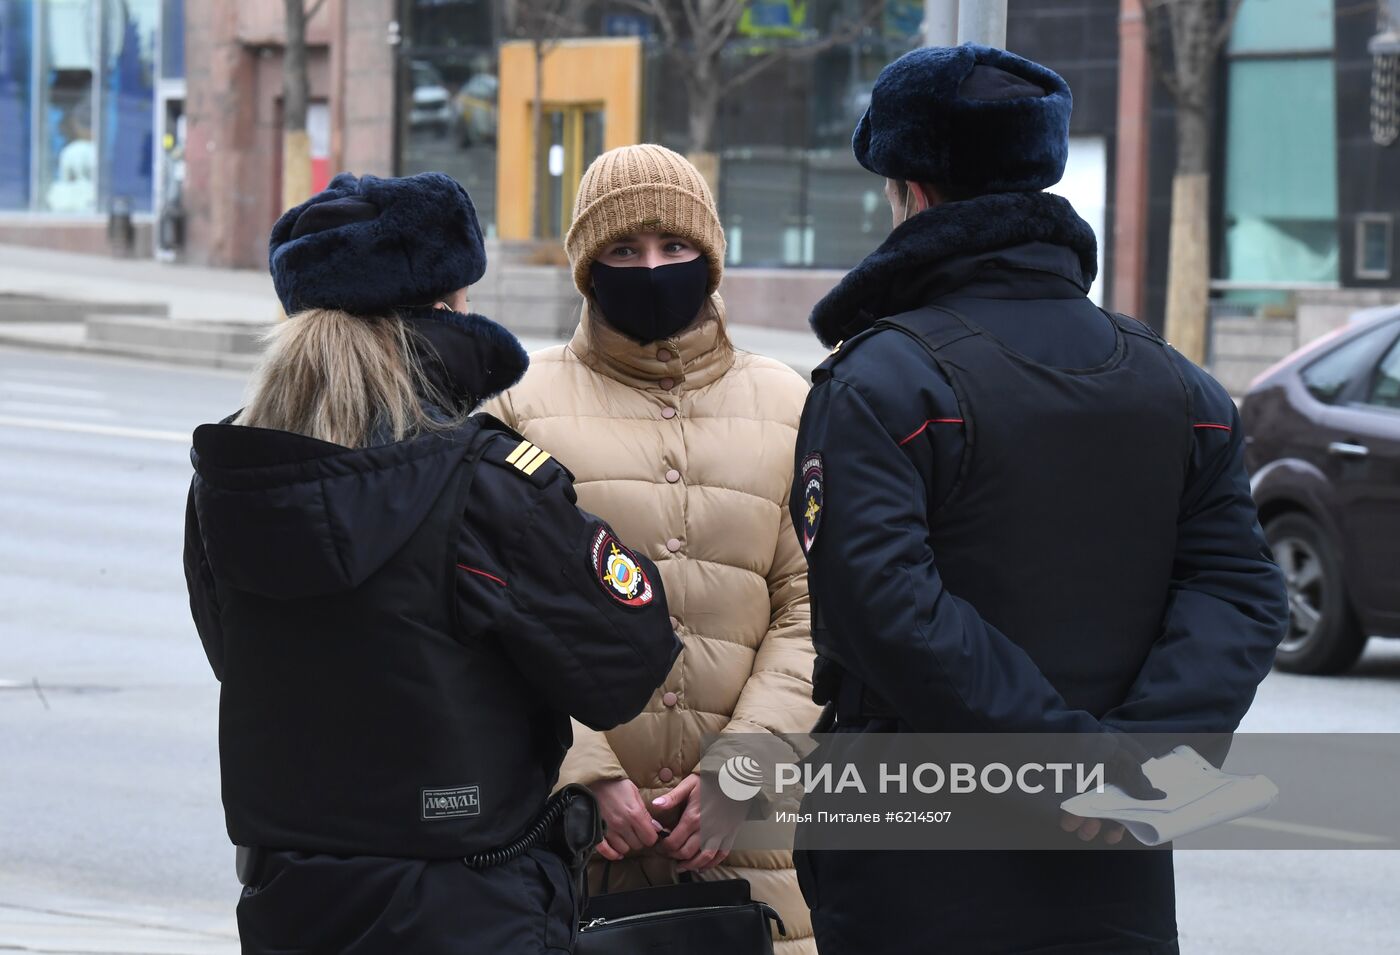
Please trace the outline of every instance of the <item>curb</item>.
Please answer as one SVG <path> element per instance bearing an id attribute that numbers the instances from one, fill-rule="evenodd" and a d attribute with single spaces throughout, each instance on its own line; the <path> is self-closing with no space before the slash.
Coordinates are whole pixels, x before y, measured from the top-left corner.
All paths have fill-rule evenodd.
<path id="1" fill-rule="evenodd" d="M 88 340 L 65 341 L 21 335 L 7 334 L 0 325 L 0 345 L 56 353 L 139 359 L 173 365 L 187 365 L 233 371 L 252 371 L 260 356 L 254 355 L 194 351 L 153 346 L 134 346 L 108 342 L 96 342 Z"/>

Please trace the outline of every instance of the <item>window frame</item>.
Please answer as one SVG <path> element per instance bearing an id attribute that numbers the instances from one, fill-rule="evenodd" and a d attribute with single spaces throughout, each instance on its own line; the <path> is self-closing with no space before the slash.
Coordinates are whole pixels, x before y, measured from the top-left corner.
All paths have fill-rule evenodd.
<path id="1" fill-rule="evenodd" d="M 1359 396 L 1370 392 L 1371 382 L 1380 361 L 1400 339 L 1400 314 L 1386 318 L 1370 327 L 1340 341 L 1322 353 L 1313 357 L 1297 370 L 1298 383 L 1311 400 L 1325 407 L 1348 407 L 1371 408 Z M 1313 391 L 1305 377 L 1308 371 L 1348 346 L 1369 340 L 1368 348 L 1362 350 L 1356 365 L 1356 371 L 1331 400 L 1324 400 Z"/>
<path id="2" fill-rule="evenodd" d="M 1231 291 L 1288 290 L 1311 288 L 1335 289 L 1343 286 L 1344 216 L 1340 200 L 1340 161 L 1337 157 L 1338 140 L 1333 141 L 1334 170 L 1332 183 L 1334 210 L 1330 223 L 1336 240 L 1337 265 L 1333 277 L 1320 281 L 1268 281 L 1233 277 L 1229 248 L 1232 211 L 1230 207 L 1229 178 L 1231 157 L 1229 145 L 1231 113 L 1238 105 L 1232 101 L 1233 69 L 1238 64 L 1255 63 L 1296 63 L 1308 61 L 1323 61 L 1329 64 L 1333 75 L 1333 128 L 1337 120 L 1335 78 L 1338 50 L 1335 23 L 1337 0 L 1328 0 L 1333 17 L 1329 43 L 1301 47 L 1293 45 L 1238 48 L 1239 18 L 1234 24 L 1222 54 L 1218 81 L 1225 94 L 1218 113 L 1217 128 L 1218 143 L 1213 168 L 1219 180 L 1217 208 L 1212 213 L 1212 220 L 1218 228 L 1218 249 L 1212 256 L 1211 289 Z M 1241 0 L 1245 5 L 1252 5 L 1251 0 Z"/>
<path id="3" fill-rule="evenodd" d="M 1394 354 L 1400 356 L 1400 323 L 1392 330 L 1396 333 L 1387 346 L 1381 350 L 1364 379 L 1364 387 L 1355 400 L 1349 403 L 1354 408 L 1393 415 L 1400 415 L 1400 406 L 1377 404 L 1371 400 L 1375 392 L 1381 364 Z"/>
<path id="4" fill-rule="evenodd" d="M 1393 273 L 1392 267 L 1394 252 L 1394 215 L 1387 213 L 1358 213 L 1355 224 L 1353 273 L 1355 278 L 1363 280 L 1389 280 Z M 1369 269 L 1364 266 L 1365 235 L 1367 226 L 1381 225 L 1384 229 L 1386 250 L 1388 254 L 1384 270 Z"/>

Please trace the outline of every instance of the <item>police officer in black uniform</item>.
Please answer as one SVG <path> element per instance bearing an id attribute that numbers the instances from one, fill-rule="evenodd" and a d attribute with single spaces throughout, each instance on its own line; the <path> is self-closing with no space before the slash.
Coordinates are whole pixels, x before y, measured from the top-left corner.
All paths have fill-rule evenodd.
<path id="1" fill-rule="evenodd" d="M 1067 155 L 1071 91 L 1056 73 L 1001 50 L 966 45 L 915 50 L 884 69 L 852 142 L 860 164 L 885 178 L 897 226 L 887 240 L 816 306 L 811 325 L 834 354 L 816 370 L 797 445 L 792 517 L 808 553 L 819 671 L 815 691 L 835 712 L 836 732 L 1048 732 L 1097 734 L 1133 756 L 1124 784 L 1147 786 L 1138 767 L 1148 754 L 1120 734 L 1229 733 L 1244 715 L 1286 629 L 1286 590 L 1261 535 L 1241 458 L 1243 440 L 1234 403 L 1218 384 L 1138 321 L 1102 312 L 1086 298 L 1096 271 L 1095 236 L 1064 199 L 1041 191 L 1060 180 Z M 999 952 L 1173 952 L 1177 950 L 1171 853 L 1105 851 L 805 852 L 796 861 L 822 953 Z M 1122 841 L 1122 832 L 1089 821 L 1064 840 Z"/>
<path id="2" fill-rule="evenodd" d="M 272 232 L 270 266 L 289 319 L 272 344 L 247 409 L 228 421 L 196 430 L 184 559 L 194 618 L 221 690 L 220 737 L 223 802 L 245 885 L 237 913 L 245 953 L 539 953 L 568 951 L 576 928 L 576 876 L 598 833 L 585 795 L 568 792 L 546 802 L 571 735 L 570 717 L 603 730 L 636 716 L 679 654 L 656 568 L 617 539 L 606 523 L 576 507 L 571 474 L 550 455 L 488 416 L 467 417 L 476 404 L 519 380 L 528 361 L 516 338 L 494 322 L 448 308 L 485 270 L 481 233 L 466 191 L 445 175 L 426 174 L 406 179 L 338 176 L 326 191 L 282 216 Z M 350 387 L 356 375 L 382 382 L 388 366 L 414 388 L 412 415 L 393 414 L 393 390 Z M 336 442 L 325 438 L 350 419 L 369 423 L 363 432 Z"/>

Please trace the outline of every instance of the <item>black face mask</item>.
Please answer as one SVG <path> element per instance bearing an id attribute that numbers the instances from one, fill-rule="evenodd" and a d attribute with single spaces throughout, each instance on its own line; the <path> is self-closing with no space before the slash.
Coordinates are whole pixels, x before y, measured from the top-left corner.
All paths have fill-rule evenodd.
<path id="1" fill-rule="evenodd" d="M 709 279 L 708 260 L 703 255 L 691 261 L 653 268 L 635 267 L 615 267 L 594 262 L 591 267 L 594 294 L 607 322 L 629 337 L 643 344 L 669 337 L 689 325 L 697 316 L 706 299 Z"/>

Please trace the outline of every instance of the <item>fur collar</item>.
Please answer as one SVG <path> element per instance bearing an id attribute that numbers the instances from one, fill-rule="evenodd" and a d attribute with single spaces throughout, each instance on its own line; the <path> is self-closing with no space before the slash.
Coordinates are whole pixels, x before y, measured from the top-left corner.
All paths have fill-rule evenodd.
<path id="1" fill-rule="evenodd" d="M 458 408 L 445 410 L 467 412 L 517 383 L 525 373 L 530 360 L 518 339 L 504 327 L 483 316 L 427 307 L 400 310 L 414 334 L 414 340 L 425 376 L 443 399 L 457 402 Z"/>
<path id="2" fill-rule="evenodd" d="M 906 310 L 897 304 L 899 290 L 924 279 L 928 273 L 965 260 L 972 268 L 952 269 L 940 292 L 948 292 L 970 279 L 975 268 L 973 257 L 1027 243 L 1042 242 L 1068 247 L 1077 253 L 1085 289 L 1097 274 L 1097 244 L 1092 230 L 1065 199 L 1045 192 L 994 194 L 938 205 L 907 220 L 815 306 L 809 321 L 818 338 L 829 348 L 869 327 L 881 318 Z"/>

